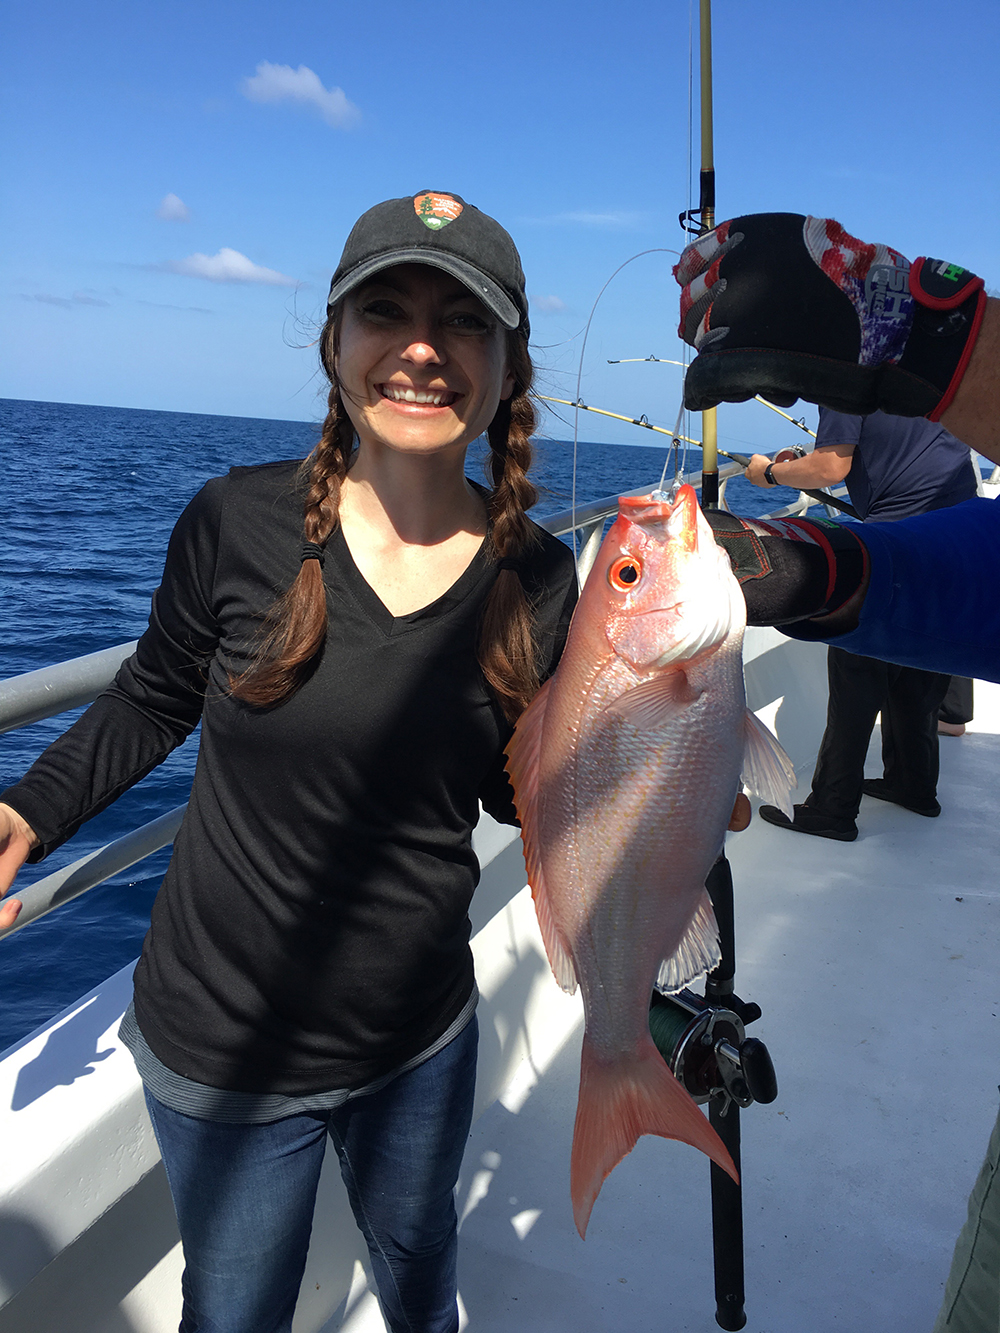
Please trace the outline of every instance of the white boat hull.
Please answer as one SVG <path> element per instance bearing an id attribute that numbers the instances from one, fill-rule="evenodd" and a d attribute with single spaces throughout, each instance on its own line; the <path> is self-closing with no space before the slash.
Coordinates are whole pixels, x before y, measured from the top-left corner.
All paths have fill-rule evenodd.
<path id="1" fill-rule="evenodd" d="M 784 833 L 757 821 L 728 847 L 736 880 L 738 991 L 765 1009 L 758 1029 L 774 1056 L 781 1092 L 773 1106 L 752 1108 L 743 1116 L 748 1326 L 763 1333 L 838 1333 L 858 1326 L 907 1333 L 932 1325 L 954 1241 L 996 1110 L 997 1054 L 996 912 L 992 850 L 1000 743 L 1000 688 L 978 688 L 977 719 L 963 740 L 942 742 L 941 819 L 927 820 L 879 802 L 865 801 L 860 841 L 846 845 Z M 707 1330 L 714 1327 L 707 1163 L 682 1145 L 646 1138 L 605 1184 L 586 1244 L 574 1232 L 569 1202 L 568 1166 L 578 1071 L 579 1002 L 557 990 L 541 947 L 515 833 L 484 818 L 476 839 L 485 874 L 474 904 L 474 948 L 482 997 L 478 1113 L 458 1195 L 463 1227 L 460 1280 L 469 1329 L 604 1333 L 609 1329 Z M 0 1333 L 175 1333 L 179 1317 L 180 1252 L 166 1185 L 131 1059 L 114 1035 L 130 991 L 127 967 L 0 1060 Z M 351 1220 L 332 1151 L 325 1168 L 294 1333 L 381 1333 L 383 1326 L 363 1273 L 363 1244 Z M 789 750 L 806 788 L 825 717 L 825 649 L 751 629 L 746 642 L 748 698 Z"/>

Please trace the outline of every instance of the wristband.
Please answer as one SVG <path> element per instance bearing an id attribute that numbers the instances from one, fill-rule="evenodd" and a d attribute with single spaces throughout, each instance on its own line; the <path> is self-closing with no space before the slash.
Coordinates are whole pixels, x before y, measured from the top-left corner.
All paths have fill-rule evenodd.
<path id="1" fill-rule="evenodd" d="M 765 467 L 763 475 L 766 482 L 769 486 L 775 486 L 779 484 L 774 480 L 772 470 L 775 463 L 771 462 Z"/>

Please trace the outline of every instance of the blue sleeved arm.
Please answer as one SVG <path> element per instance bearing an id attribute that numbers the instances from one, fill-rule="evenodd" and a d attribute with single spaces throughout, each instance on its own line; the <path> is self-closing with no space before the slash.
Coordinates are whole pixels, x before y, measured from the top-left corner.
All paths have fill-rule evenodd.
<path id="1" fill-rule="evenodd" d="M 872 567 L 869 587 L 856 630 L 823 641 L 861 655 L 928 670 L 1000 682 L 1000 502 L 979 497 L 949 508 L 937 510 L 890 523 L 869 523 L 853 529 L 868 551 Z M 816 639 L 816 625 L 804 626 L 800 634 L 795 624 L 779 627 L 789 636 Z"/>

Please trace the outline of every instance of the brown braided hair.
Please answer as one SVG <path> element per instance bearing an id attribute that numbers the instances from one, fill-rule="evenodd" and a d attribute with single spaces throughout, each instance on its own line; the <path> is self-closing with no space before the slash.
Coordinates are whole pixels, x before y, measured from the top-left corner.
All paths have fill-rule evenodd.
<path id="1" fill-rule="evenodd" d="M 532 457 L 531 438 L 538 420 L 529 395 L 534 372 L 524 337 L 515 331 L 507 334 L 508 368 L 515 381 L 511 398 L 501 401 L 487 432 L 493 488 L 487 502 L 491 550 L 497 559 L 519 560 L 538 539 L 524 512 L 535 502 L 538 493 L 526 476 Z M 249 668 L 229 680 L 231 694 L 252 706 L 267 707 L 283 702 L 298 690 L 316 666 L 327 632 L 327 601 L 320 560 L 305 559 L 292 585 L 267 612 L 267 631 Z M 481 619 L 477 659 L 508 720 L 514 722 L 537 690 L 539 672 L 533 633 L 533 609 L 516 569 L 501 569 L 487 597 Z M 324 547 L 337 525 L 341 485 L 348 472 L 354 449 L 354 427 L 344 407 L 335 368 L 340 309 L 328 317 L 319 340 L 321 363 L 329 381 L 328 410 L 317 446 L 303 462 L 299 476 L 306 489 L 302 540 Z"/>
<path id="2" fill-rule="evenodd" d="M 494 486 L 487 502 L 492 552 L 499 560 L 519 561 L 539 539 L 525 512 L 537 501 L 538 492 L 527 476 L 533 457 L 531 441 L 537 425 L 536 411 L 529 394 L 534 372 L 525 340 L 516 331 L 508 337 L 508 369 L 515 379 L 511 398 L 502 401 L 486 433 L 491 449 L 489 466 Z M 518 570 L 507 568 L 500 570 L 485 602 L 480 625 L 478 659 L 488 685 L 495 694 L 508 720 L 514 723 L 539 688 L 539 665 L 533 631 L 535 615 Z"/>

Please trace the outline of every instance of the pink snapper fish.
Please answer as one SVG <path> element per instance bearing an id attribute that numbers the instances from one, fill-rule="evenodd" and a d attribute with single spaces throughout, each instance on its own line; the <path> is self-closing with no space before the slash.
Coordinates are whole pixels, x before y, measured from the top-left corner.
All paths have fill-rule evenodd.
<path id="1" fill-rule="evenodd" d="M 791 814 L 788 792 L 795 783 L 793 768 L 777 741 L 746 707 L 742 662 L 745 603 L 727 557 L 718 547 L 690 486 L 684 485 L 672 504 L 662 493 L 619 500 L 619 516 L 606 537 L 575 612 L 561 664 L 522 715 L 507 751 L 537 916 L 552 970 L 564 991 L 581 986 L 586 1022 L 571 1163 L 571 1194 L 576 1225 L 583 1238 L 601 1183 L 644 1133 L 689 1142 L 737 1179 L 729 1153 L 698 1107 L 673 1075 L 651 1039 L 647 1017 L 652 989 L 676 992 L 719 962 L 718 930 L 704 882 L 721 849 L 741 781 Z"/>

